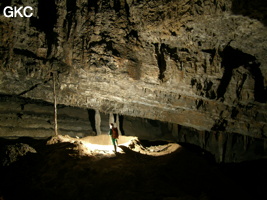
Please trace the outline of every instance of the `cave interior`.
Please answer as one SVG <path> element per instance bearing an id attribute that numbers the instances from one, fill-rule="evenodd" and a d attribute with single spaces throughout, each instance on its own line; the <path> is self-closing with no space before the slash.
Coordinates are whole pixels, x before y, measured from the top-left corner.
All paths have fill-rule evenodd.
<path id="1" fill-rule="evenodd" d="M 45 200 L 126 199 L 191 200 L 267 199 L 267 26 L 267 0 L 213 0 L 109 0 L 3 0 L 0 5 L 0 200 L 35 199 Z M 32 6 L 32 17 L 6 17 L 3 10 L 7 7 Z M 109 136 L 109 123 L 114 123 L 119 132 L 117 152 L 115 152 Z"/>

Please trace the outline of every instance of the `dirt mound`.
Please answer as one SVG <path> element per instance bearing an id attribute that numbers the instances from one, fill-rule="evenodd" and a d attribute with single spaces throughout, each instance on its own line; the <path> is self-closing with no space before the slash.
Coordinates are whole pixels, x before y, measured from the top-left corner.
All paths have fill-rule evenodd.
<path id="1" fill-rule="evenodd" d="M 15 162 L 20 159 L 19 158 L 24 156 L 29 153 L 36 153 L 36 150 L 31 147 L 27 144 L 21 143 L 14 143 L 16 144 L 2 145 L 0 147 L 0 165 L 5 166 L 7 166 L 14 162 Z"/>
<path id="2" fill-rule="evenodd" d="M 21 159 L 5 167 L 0 168 L 0 198 L 7 200 L 27 199 L 50 200 L 82 200 L 89 199 L 106 200 L 121 199 L 134 200 L 139 199 L 147 200 L 151 199 L 156 200 L 168 200 L 172 199 L 187 200 L 213 200 L 246 199 L 246 192 L 237 184 L 231 179 L 223 174 L 218 167 L 211 163 L 201 156 L 185 149 L 176 144 L 165 142 L 161 142 L 141 141 L 134 137 L 120 137 L 123 142 L 125 138 L 125 143 L 119 144 L 121 152 L 115 154 L 112 150 L 100 149 L 103 147 L 112 145 L 104 145 L 108 137 L 104 136 L 82 139 L 59 135 L 43 141 L 31 140 L 31 142 L 23 141 L 33 147 L 37 153 L 27 154 Z M 94 146 L 95 141 L 99 142 L 103 146 Z M 100 142 L 102 137 L 103 143 Z M 99 147 L 94 149 L 91 147 Z"/>
<path id="3" fill-rule="evenodd" d="M 65 136 L 59 135 L 51 138 L 46 144 L 53 144 L 65 142 L 69 142 L 75 144 L 79 155 L 90 155 L 96 157 L 103 157 L 103 155 L 110 156 L 115 156 L 114 150 L 114 146 L 111 144 L 111 140 L 109 135 L 89 136 L 82 138 L 73 138 L 67 135 Z M 165 142 L 166 144 L 157 145 L 153 147 L 146 147 L 141 143 L 137 137 L 129 136 L 120 136 L 118 140 L 118 148 L 117 153 L 124 153 L 128 149 L 142 154 L 154 156 L 160 156 L 164 155 L 169 154 L 177 150 L 181 146 L 176 143 L 169 143 Z"/>

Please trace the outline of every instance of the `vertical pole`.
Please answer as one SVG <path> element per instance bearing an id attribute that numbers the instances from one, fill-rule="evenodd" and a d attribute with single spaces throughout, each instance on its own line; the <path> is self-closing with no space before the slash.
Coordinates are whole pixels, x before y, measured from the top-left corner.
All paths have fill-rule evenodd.
<path id="1" fill-rule="evenodd" d="M 54 98 L 54 127 L 55 135 L 58 135 L 58 131 L 57 118 L 57 105 L 56 90 L 56 72 L 53 72 L 53 92 L 54 96 L 53 94 Z"/>

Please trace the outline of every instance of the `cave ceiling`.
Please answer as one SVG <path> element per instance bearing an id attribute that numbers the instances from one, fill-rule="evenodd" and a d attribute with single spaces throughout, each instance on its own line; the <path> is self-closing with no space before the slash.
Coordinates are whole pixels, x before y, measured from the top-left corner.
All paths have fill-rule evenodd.
<path id="1" fill-rule="evenodd" d="M 38 0 L 10 0 L 0 2 L 1 11 L 6 5 L 29 6 L 33 7 L 33 16 L 29 18 L 23 17 L 10 18 L 0 15 L 0 94 L 11 95 L 53 102 L 53 75 L 56 79 L 57 103 L 66 105 L 98 110 L 102 112 L 141 117 L 188 126 L 205 131 L 221 131 L 237 133 L 262 138 L 267 137 L 267 55 L 267 31 L 266 24 L 267 1 L 225 0 L 216 1 L 204 0 L 100 0 L 96 1 L 88 0 Z"/>

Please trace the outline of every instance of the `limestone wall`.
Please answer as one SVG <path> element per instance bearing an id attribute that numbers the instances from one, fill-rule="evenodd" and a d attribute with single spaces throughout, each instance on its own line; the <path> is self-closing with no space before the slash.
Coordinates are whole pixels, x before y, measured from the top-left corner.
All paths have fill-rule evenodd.
<path id="1" fill-rule="evenodd" d="M 0 137 L 47 137 L 51 136 L 55 134 L 54 129 L 54 108 L 53 104 L 41 101 L 36 101 L 28 99 L 23 98 L 19 98 L 7 96 L 0 96 Z M 78 136 L 80 137 L 94 134 L 88 117 L 88 113 L 85 109 L 63 106 L 58 105 L 58 122 L 59 134 L 65 135 Z"/>
<path id="2" fill-rule="evenodd" d="M 265 0 L 249 1 L 245 4 L 234 0 L 209 1 L 211 0 L 151 1 L 144 0 L 92 1 L 82 0 L 78 1 L 10 0 L 10 5 L 31 5 L 35 10 L 32 18 L 7 18 L 0 14 L 0 93 L 10 95 L 53 102 L 53 73 L 57 77 L 56 87 L 59 104 L 86 109 L 98 110 L 103 113 L 113 113 L 177 124 L 203 131 L 212 131 L 241 134 L 255 138 L 267 138 L 267 90 L 267 60 L 266 56 L 267 40 L 266 16 L 262 14 L 267 8 Z M 7 3 L 0 2 L 0 7 L 2 10 Z M 42 125 L 47 128 L 51 126 L 47 124 Z"/>

